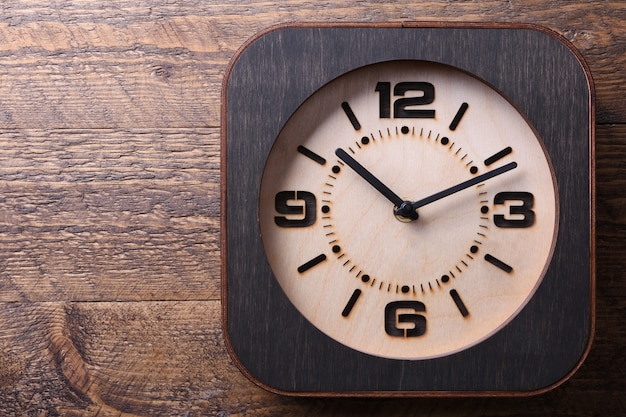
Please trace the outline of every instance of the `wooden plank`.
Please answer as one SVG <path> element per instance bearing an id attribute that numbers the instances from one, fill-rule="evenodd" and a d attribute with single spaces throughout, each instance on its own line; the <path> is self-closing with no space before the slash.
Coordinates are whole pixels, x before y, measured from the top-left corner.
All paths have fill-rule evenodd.
<path id="1" fill-rule="evenodd" d="M 4 183 L 29 182 L 47 184 L 86 184 L 122 182 L 160 181 L 175 184 L 206 184 L 219 180 L 219 129 L 198 127 L 194 128 L 160 129 L 108 129 L 86 130 L 72 129 L 50 130 L 0 130 L 0 172 Z"/>
<path id="2" fill-rule="evenodd" d="M 94 49 L 67 53 L 63 51 L 52 52 L 30 49 L 3 54 L 0 58 L 0 127 L 5 128 L 108 128 L 123 127 L 132 128 L 217 126 L 219 118 L 219 96 L 221 69 L 225 64 L 225 58 L 217 59 L 219 67 L 214 63 L 212 67 L 192 57 L 190 51 L 162 51 L 149 46 L 140 50 L 134 49 L 119 52 Z"/>
<path id="3" fill-rule="evenodd" d="M 217 299 L 219 290 L 219 163 L 218 134 L 215 129 L 177 129 L 168 131 L 123 130 L 0 131 L 0 175 L 2 179 L 0 205 L 0 262 L 4 279 L 0 280 L 0 301 Z"/>
<path id="4" fill-rule="evenodd" d="M 221 80 L 226 63 L 243 42 L 259 30 L 283 21 L 392 21 L 415 20 L 498 21 L 532 22 L 546 25 L 571 40 L 587 60 L 596 79 L 599 123 L 625 122 L 619 90 L 626 69 L 625 38 L 619 35 L 626 30 L 626 11 L 620 2 L 596 2 L 537 1 L 526 7 L 497 1 L 450 5 L 440 1 L 430 1 L 412 5 L 378 4 L 374 8 L 357 1 L 323 5 L 299 0 L 279 5 L 263 2 L 241 3 L 233 1 L 219 3 L 191 1 L 151 8 L 147 3 L 124 0 L 103 4 L 98 3 L 70 2 L 36 5 L 27 0 L 0 6 L 0 14 L 4 19 L 0 26 L 0 127 L 11 128 L 193 127 L 218 125 Z"/>

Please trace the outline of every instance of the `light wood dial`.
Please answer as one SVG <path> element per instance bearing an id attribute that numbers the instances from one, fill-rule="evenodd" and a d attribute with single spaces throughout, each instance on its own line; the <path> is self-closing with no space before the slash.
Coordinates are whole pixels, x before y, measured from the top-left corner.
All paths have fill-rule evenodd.
<path id="1" fill-rule="evenodd" d="M 318 90 L 298 108 L 281 131 L 266 162 L 260 191 L 259 214 L 262 240 L 272 271 L 290 301 L 314 326 L 342 344 L 371 355 L 400 359 L 424 359 L 447 355 L 471 347 L 493 334 L 514 318 L 533 296 L 551 259 L 558 226 L 557 185 L 541 141 L 521 113 L 499 93 L 472 76 L 448 66 L 420 61 L 394 61 L 367 66 L 343 75 Z"/>

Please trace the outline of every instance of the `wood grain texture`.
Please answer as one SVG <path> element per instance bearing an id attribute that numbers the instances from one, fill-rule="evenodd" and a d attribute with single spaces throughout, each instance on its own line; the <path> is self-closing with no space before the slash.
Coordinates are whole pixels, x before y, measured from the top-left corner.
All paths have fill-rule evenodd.
<path id="1" fill-rule="evenodd" d="M 621 1 L 413 1 L 398 3 L 343 1 L 321 3 L 303 0 L 274 1 L 118 0 L 104 2 L 11 0 L 0 3 L 0 312 L 0 416 L 382 416 L 626 416 L 625 392 L 626 296 L 626 105 L 622 89 L 626 76 L 626 8 Z M 219 273 L 219 141 L 220 87 L 227 62 L 251 35 L 271 25 L 295 20 L 324 22 L 430 20 L 525 22 L 546 25 L 572 41 L 589 63 L 596 85 L 597 133 L 597 265 L 596 337 L 588 358 L 573 378 L 557 389 L 539 397 L 516 398 L 381 400 L 292 399 L 275 396 L 254 386 L 236 370 L 224 348 L 220 328 Z"/>
<path id="2" fill-rule="evenodd" d="M 219 261 L 218 252 L 219 227 L 218 138 L 214 129 L 195 129 L 129 130 L 22 130 L 0 131 L 0 175 L 2 179 L 2 194 L 0 198 L 0 240 L 5 248 L 1 269 L 5 279 L 0 280 L 0 301 L 92 300 L 182 300 L 215 299 L 218 292 Z"/>

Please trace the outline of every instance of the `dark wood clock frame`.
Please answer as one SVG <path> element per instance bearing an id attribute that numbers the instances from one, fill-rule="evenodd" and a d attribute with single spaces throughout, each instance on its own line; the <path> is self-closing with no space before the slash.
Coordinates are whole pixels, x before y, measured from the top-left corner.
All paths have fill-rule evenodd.
<path id="1" fill-rule="evenodd" d="M 593 86 L 590 73 L 580 54 L 563 38 L 544 28 L 529 25 L 400 23 L 380 25 L 338 25 L 292 24 L 272 28 L 254 37 L 237 53 L 226 73 L 222 95 L 222 248 L 222 286 L 223 326 L 227 347 L 236 364 L 252 381 L 271 391 L 291 395 L 523 395 L 543 392 L 562 383 L 581 365 L 592 343 L 594 323 L 594 117 Z M 397 60 L 422 60 L 443 63 L 467 71 L 497 89 L 525 114 L 544 142 L 554 168 L 560 201 L 559 230 L 553 257 L 540 286 L 526 307 L 506 326 L 486 340 L 470 348 L 448 356 L 425 360 L 390 360 L 357 352 L 327 337 L 306 320 L 287 299 L 274 277 L 265 256 L 258 223 L 259 186 L 266 158 L 282 127 L 300 104 L 323 85 L 345 73 L 368 64 Z"/>

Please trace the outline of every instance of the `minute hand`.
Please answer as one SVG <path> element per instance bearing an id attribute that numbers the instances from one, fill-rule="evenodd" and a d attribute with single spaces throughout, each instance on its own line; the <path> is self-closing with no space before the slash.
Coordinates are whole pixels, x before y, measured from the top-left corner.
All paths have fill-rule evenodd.
<path id="1" fill-rule="evenodd" d="M 486 173 L 473 178 L 434 194 L 430 196 L 412 203 L 412 207 L 416 210 L 421 207 L 465 189 L 507 172 L 517 167 L 517 162 L 512 162 L 508 164 L 490 171 Z"/>
<path id="2" fill-rule="evenodd" d="M 370 172 L 341 148 L 337 148 L 335 153 L 338 157 L 371 185 L 391 202 L 398 207 L 402 205 L 404 201 Z"/>

